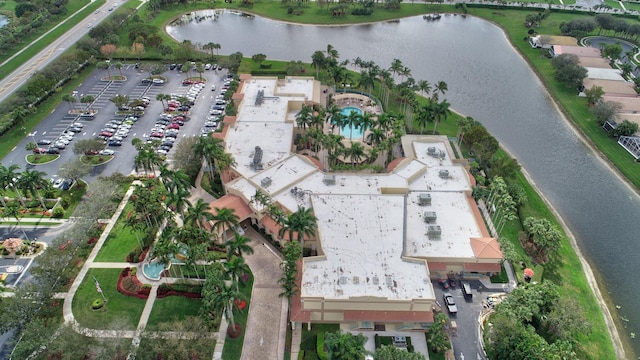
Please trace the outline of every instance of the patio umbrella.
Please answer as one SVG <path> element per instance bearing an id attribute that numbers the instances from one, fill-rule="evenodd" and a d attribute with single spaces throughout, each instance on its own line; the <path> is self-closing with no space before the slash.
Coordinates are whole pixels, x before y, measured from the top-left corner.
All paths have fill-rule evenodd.
<path id="1" fill-rule="evenodd" d="M 534 276 L 534 271 L 532 269 L 528 268 L 527 267 L 524 271 L 524 276 L 530 278 Z"/>

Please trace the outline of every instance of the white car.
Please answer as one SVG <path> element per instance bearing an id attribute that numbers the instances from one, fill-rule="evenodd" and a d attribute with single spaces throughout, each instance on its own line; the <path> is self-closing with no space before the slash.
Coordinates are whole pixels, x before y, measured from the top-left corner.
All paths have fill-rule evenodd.
<path id="1" fill-rule="evenodd" d="M 84 124 L 79 122 L 75 122 L 71 124 L 71 127 L 77 127 L 81 128 L 84 127 Z"/>
<path id="2" fill-rule="evenodd" d="M 99 155 L 105 156 L 109 156 L 114 155 L 115 151 L 110 149 L 104 149 L 99 152 Z"/>

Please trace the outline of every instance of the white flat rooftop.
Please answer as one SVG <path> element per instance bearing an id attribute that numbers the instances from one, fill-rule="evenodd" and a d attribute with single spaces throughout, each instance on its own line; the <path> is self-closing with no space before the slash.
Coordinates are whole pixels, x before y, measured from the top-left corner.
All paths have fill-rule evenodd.
<path id="1" fill-rule="evenodd" d="M 425 192 L 410 192 L 407 201 L 406 223 L 407 229 L 406 234 L 405 255 L 421 257 L 438 261 L 437 258 L 468 258 L 473 261 L 475 257 L 470 241 L 471 237 L 483 237 L 479 225 L 474 216 L 466 195 L 459 192 L 427 192 L 432 196 L 431 205 L 419 206 L 419 195 Z M 429 225 L 439 225 L 442 233 L 438 236 L 431 236 L 427 234 Z M 425 222 L 424 216 L 426 211 L 435 213 L 436 221 Z"/>
<path id="2" fill-rule="evenodd" d="M 305 177 L 314 172 L 318 171 L 318 168 L 307 159 L 299 155 L 292 155 L 282 161 L 276 163 L 259 173 L 249 179 L 254 183 L 260 185 L 265 193 L 272 196 L 278 193 L 284 189 L 290 189 L 293 187 Z M 266 182 L 268 178 L 268 185 L 264 186 L 262 182 Z"/>
<path id="3" fill-rule="evenodd" d="M 264 169 L 289 156 L 291 152 L 291 146 L 293 130 L 292 124 L 286 124 L 282 122 L 264 122 L 260 123 L 254 122 L 237 122 L 230 125 L 230 128 L 225 139 L 226 151 L 231 154 L 237 164 L 235 168 L 243 177 L 250 178 L 262 170 L 256 171 L 251 167 L 254 157 L 256 145 L 262 149 L 262 163 Z"/>
<path id="4" fill-rule="evenodd" d="M 417 298 L 435 298 L 426 262 L 421 260 L 403 259 L 401 241 L 404 230 L 404 195 L 311 195 L 315 215 L 322 220 L 318 224 L 318 231 L 321 237 L 325 257 L 305 258 L 302 271 L 301 292 L 303 297 L 345 298 L 363 296 L 372 296 L 394 300 L 403 300 Z"/>

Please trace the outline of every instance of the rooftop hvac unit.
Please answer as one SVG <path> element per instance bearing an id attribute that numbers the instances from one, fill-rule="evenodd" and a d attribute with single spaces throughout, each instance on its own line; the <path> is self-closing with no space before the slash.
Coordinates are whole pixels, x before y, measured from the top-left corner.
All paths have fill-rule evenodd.
<path id="1" fill-rule="evenodd" d="M 445 178 L 449 178 L 449 171 L 447 170 L 440 170 L 439 173 L 439 177 L 445 179 Z"/>
<path id="2" fill-rule="evenodd" d="M 435 222 L 437 218 L 436 212 L 432 211 L 425 211 L 424 214 L 424 220 L 426 223 Z"/>
<path id="3" fill-rule="evenodd" d="M 335 185 L 336 181 L 335 179 L 335 175 L 331 174 L 329 174 L 324 176 L 323 183 L 326 185 Z"/>
<path id="4" fill-rule="evenodd" d="M 436 147 L 428 147 L 427 150 L 427 154 L 433 156 L 436 152 Z"/>
<path id="5" fill-rule="evenodd" d="M 419 196 L 419 205 L 431 205 L 431 199 L 432 201 L 431 194 L 425 193 L 421 193 Z"/>
<path id="6" fill-rule="evenodd" d="M 429 225 L 427 229 L 427 235 L 430 236 L 440 236 L 442 231 L 441 232 L 441 227 L 438 225 Z"/>
<path id="7" fill-rule="evenodd" d="M 261 186 L 266 188 L 267 187 L 272 183 L 272 179 L 270 177 L 266 177 L 261 180 Z"/>

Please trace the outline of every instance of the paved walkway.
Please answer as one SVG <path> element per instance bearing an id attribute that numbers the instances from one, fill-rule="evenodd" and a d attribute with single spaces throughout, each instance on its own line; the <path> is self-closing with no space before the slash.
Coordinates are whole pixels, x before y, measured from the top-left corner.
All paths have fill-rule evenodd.
<path id="1" fill-rule="evenodd" d="M 245 256 L 246 262 L 250 267 L 254 276 L 254 281 L 245 333 L 242 355 L 241 359 L 245 360 L 266 359 L 284 359 L 284 354 L 288 309 L 287 299 L 279 296 L 282 290 L 278 282 L 282 275 L 280 264 L 282 260 L 279 253 L 252 228 L 247 228 L 244 235 L 251 239 L 254 254 Z"/>
<path id="2" fill-rule="evenodd" d="M 487 289 L 497 290 L 501 289 L 506 292 L 510 292 L 517 287 L 517 280 L 511 263 L 505 260 L 504 263 L 505 271 L 509 280 L 507 284 L 497 284 L 491 283 L 489 279 L 485 277 L 479 279 Z M 492 221 L 488 210 L 483 200 L 478 200 L 478 206 L 484 218 L 488 225 L 489 230 L 494 238 L 498 238 L 499 236 Z"/>

